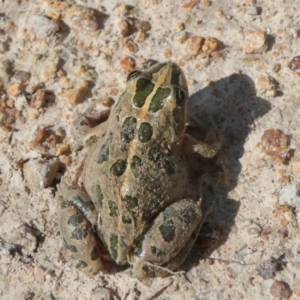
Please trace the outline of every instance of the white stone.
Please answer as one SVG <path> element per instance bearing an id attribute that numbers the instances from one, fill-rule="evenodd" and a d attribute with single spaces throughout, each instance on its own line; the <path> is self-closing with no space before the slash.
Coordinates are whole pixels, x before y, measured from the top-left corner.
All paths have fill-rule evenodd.
<path id="1" fill-rule="evenodd" d="M 300 184 L 298 183 L 293 183 L 288 185 L 287 185 L 282 188 L 279 194 L 279 204 L 284 205 L 286 204 L 296 208 L 296 207 L 300 207 L 300 197 L 299 193 L 300 189 Z"/>

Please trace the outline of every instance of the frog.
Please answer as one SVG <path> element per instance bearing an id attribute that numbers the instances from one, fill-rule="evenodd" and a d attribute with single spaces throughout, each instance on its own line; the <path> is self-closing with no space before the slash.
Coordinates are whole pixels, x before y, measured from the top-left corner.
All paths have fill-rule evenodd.
<path id="1" fill-rule="evenodd" d="M 157 63 L 131 72 L 127 77 L 126 88 L 112 109 L 107 122 L 99 125 L 99 133 L 93 146 L 85 161 L 82 176 L 83 187 L 69 186 L 63 178 L 58 189 L 59 207 L 59 224 L 64 246 L 69 256 L 80 270 L 91 276 L 105 270 L 106 262 L 110 261 L 122 266 L 130 266 L 133 276 L 139 279 L 166 275 L 179 269 L 186 259 L 196 239 L 208 213 L 202 209 L 201 179 L 196 193 L 189 193 L 190 182 L 193 182 L 188 161 L 190 156 L 199 155 L 204 158 L 213 158 L 219 151 L 222 144 L 222 135 L 220 130 L 211 119 L 210 126 L 203 141 L 186 133 L 188 89 L 187 80 L 181 68 L 175 62 L 169 61 L 162 63 Z M 195 126 L 201 126 L 199 115 L 192 118 Z"/>

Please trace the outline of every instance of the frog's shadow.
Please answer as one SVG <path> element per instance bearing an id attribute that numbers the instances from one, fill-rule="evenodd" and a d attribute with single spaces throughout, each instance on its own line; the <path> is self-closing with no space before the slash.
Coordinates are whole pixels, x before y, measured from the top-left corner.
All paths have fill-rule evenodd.
<path id="1" fill-rule="evenodd" d="M 221 244 L 225 243 L 232 227 L 240 206 L 240 201 L 228 198 L 228 193 L 236 186 L 241 168 L 239 160 L 244 154 L 244 144 L 247 137 L 256 118 L 260 117 L 267 113 L 271 108 L 270 102 L 256 96 L 256 91 L 254 82 L 250 77 L 244 74 L 234 74 L 215 82 L 209 86 L 191 95 L 188 106 L 188 110 L 192 113 L 195 105 L 199 106 L 205 110 L 210 112 L 214 121 L 223 134 L 223 145 L 217 157 L 211 161 L 211 164 L 217 164 L 216 173 L 222 174 L 222 180 L 216 180 L 213 175 L 208 175 L 207 184 L 203 186 L 203 207 L 212 206 L 212 210 L 207 219 L 207 223 L 202 228 L 198 239 L 182 268 L 186 270 L 191 268 L 199 259 L 208 258 Z M 218 233 L 214 243 L 213 232 Z"/>

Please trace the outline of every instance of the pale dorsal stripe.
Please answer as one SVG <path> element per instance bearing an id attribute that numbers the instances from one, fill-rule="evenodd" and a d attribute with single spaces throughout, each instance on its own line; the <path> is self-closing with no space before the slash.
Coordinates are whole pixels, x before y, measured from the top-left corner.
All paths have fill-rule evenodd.
<path id="1" fill-rule="evenodd" d="M 165 65 L 161 73 L 156 79 L 154 87 L 152 91 L 148 96 L 146 99 L 144 104 L 140 110 L 140 111 L 137 118 L 137 131 L 140 126 L 140 125 L 144 120 L 146 114 L 147 114 L 151 101 L 153 97 L 156 93 L 158 88 L 160 88 L 165 82 L 167 77 L 169 73 L 169 64 Z M 127 191 L 128 191 L 131 173 L 130 170 L 130 162 L 131 162 L 134 155 L 135 155 L 137 146 L 140 141 L 138 139 L 138 135 L 136 131 L 134 139 L 131 142 L 128 151 L 127 163 L 127 167 L 124 173 L 123 182 L 122 186 L 121 187 L 121 194 L 123 198 L 125 196 Z"/>

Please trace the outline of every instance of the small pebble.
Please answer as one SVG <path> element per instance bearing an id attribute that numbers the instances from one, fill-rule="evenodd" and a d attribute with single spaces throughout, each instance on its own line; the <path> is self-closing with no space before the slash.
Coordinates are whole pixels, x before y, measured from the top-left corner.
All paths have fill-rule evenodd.
<path id="1" fill-rule="evenodd" d="M 185 27 L 184 23 L 176 23 L 175 26 L 175 30 L 180 31 L 182 31 L 186 28 Z"/>
<path id="2" fill-rule="evenodd" d="M 102 287 L 98 287 L 92 292 L 91 297 L 90 299 L 93 300 L 100 300 L 98 299 L 105 300 L 109 300 L 113 298 L 111 291 L 109 289 Z"/>
<path id="3" fill-rule="evenodd" d="M 125 37 L 129 35 L 130 33 L 130 27 L 128 22 L 126 21 L 128 20 L 126 20 L 119 19 L 115 21 L 115 27 L 119 36 Z"/>
<path id="4" fill-rule="evenodd" d="M 57 21 L 61 19 L 61 14 L 59 12 L 55 11 L 49 11 L 44 15 L 50 19 L 52 19 L 57 20 Z"/>
<path id="5" fill-rule="evenodd" d="M 44 283 L 45 281 L 45 269 L 39 266 L 35 266 L 34 269 L 34 276 L 37 282 L 40 283 Z"/>
<path id="6" fill-rule="evenodd" d="M 94 32 L 98 30 L 99 28 L 99 20 L 95 10 L 81 5 L 73 5 L 67 10 L 65 20 L 68 25 L 72 28 L 76 28 L 80 33 L 80 31 L 89 32 Z"/>
<path id="7" fill-rule="evenodd" d="M 275 247 L 279 247 L 283 246 L 284 240 L 284 235 L 282 233 L 276 232 L 271 232 L 268 237 L 269 237 L 269 243 Z"/>
<path id="8" fill-rule="evenodd" d="M 166 48 L 164 52 L 164 56 L 166 59 L 170 59 L 171 55 L 172 57 L 172 52 L 171 48 Z"/>
<path id="9" fill-rule="evenodd" d="M 62 143 L 57 143 L 56 146 L 56 152 L 55 154 L 56 156 L 61 155 L 65 153 L 70 150 L 70 144 Z"/>
<path id="10" fill-rule="evenodd" d="M 216 50 L 217 50 L 218 45 L 218 41 L 216 39 L 212 38 L 205 38 L 204 43 L 201 49 L 202 51 L 202 52 L 206 53 L 210 53 Z"/>
<path id="11" fill-rule="evenodd" d="M 286 185 L 286 184 L 290 183 L 290 177 L 291 176 L 287 175 L 286 170 L 282 169 L 277 169 L 276 172 L 279 178 L 280 182 L 282 185 Z"/>
<path id="12" fill-rule="evenodd" d="M 26 27 L 28 32 L 33 32 L 36 37 L 37 38 L 43 40 L 47 37 L 55 34 L 59 31 L 59 27 L 56 22 L 50 19 L 43 15 L 34 15 L 30 16 L 25 24 Z"/>
<path id="13" fill-rule="evenodd" d="M 269 76 L 262 76 L 260 77 L 259 77 L 257 82 L 256 87 L 258 91 L 258 92 L 263 93 L 261 94 L 267 93 L 271 91 L 274 91 L 276 96 L 276 85 L 273 78 Z"/>
<path id="14" fill-rule="evenodd" d="M 130 6 L 123 3 L 118 3 L 120 4 L 117 4 L 115 8 L 113 10 L 112 15 L 116 17 L 123 17 L 129 15 L 130 11 L 131 11 Z"/>
<path id="15" fill-rule="evenodd" d="M 246 35 L 244 41 L 244 51 L 246 54 L 250 54 L 264 52 L 267 50 L 267 36 L 265 32 L 263 31 L 256 31 Z"/>
<path id="16" fill-rule="evenodd" d="M 137 44 L 136 44 L 130 39 L 126 39 L 124 42 L 124 43 L 129 51 L 129 52 L 134 53 L 138 51 L 138 47 Z"/>
<path id="17" fill-rule="evenodd" d="M 6 102 L 6 106 L 9 108 L 14 108 L 14 99 L 13 98 L 9 98 Z"/>
<path id="18" fill-rule="evenodd" d="M 290 206 L 295 208 L 299 208 L 300 206 L 300 184 L 295 182 L 285 186 L 280 190 L 279 195 L 279 204 L 283 205 L 286 204 Z"/>
<path id="19" fill-rule="evenodd" d="M 204 7 L 208 7 L 211 6 L 211 1 L 209 0 L 202 0 L 202 4 Z"/>
<path id="20" fill-rule="evenodd" d="M 188 37 L 188 34 L 185 31 L 181 32 L 180 32 L 174 36 L 176 37 L 174 38 L 177 43 L 181 44 L 185 43 Z"/>
<path id="21" fill-rule="evenodd" d="M 255 251 L 253 249 L 247 248 L 245 248 L 243 249 L 239 251 L 238 250 L 238 254 L 241 256 L 246 256 L 254 253 Z"/>
<path id="22" fill-rule="evenodd" d="M 56 158 L 52 159 L 42 159 L 36 160 L 32 159 L 25 163 L 23 167 L 24 175 L 29 188 L 33 191 L 42 188 L 49 187 L 52 183 L 58 171 L 59 167 L 59 160 Z"/>
<path id="23" fill-rule="evenodd" d="M 226 21 L 227 23 L 228 19 L 227 16 L 221 11 L 220 10 L 216 10 L 215 15 L 215 16 L 221 20 Z"/>
<path id="24" fill-rule="evenodd" d="M 224 51 L 214 51 L 210 53 L 211 58 L 215 59 L 224 58 L 226 54 Z"/>
<path id="25" fill-rule="evenodd" d="M 261 138 L 261 142 L 267 156 L 271 157 L 275 162 L 283 164 L 284 163 L 290 158 L 290 153 L 291 149 L 288 146 L 288 136 L 279 130 L 273 129 L 269 129 L 264 132 L 264 133 Z"/>
<path id="26" fill-rule="evenodd" d="M 16 81 L 24 82 L 28 80 L 31 76 L 32 75 L 28 72 L 20 70 L 16 71 L 14 75 L 14 79 L 18 80 Z"/>
<path id="27" fill-rule="evenodd" d="M 279 130 L 273 129 L 266 129 L 264 133 L 262 137 L 261 136 L 261 141 L 264 147 L 268 148 L 279 147 L 287 147 L 288 143 L 288 136 L 283 133 Z"/>
<path id="28" fill-rule="evenodd" d="M 289 284 L 283 281 L 275 280 L 270 288 L 270 292 L 273 297 L 278 298 L 289 299 L 292 294 Z"/>
<path id="29" fill-rule="evenodd" d="M 42 65 L 40 69 L 40 75 L 43 80 L 47 80 L 47 79 L 56 77 L 57 75 L 57 61 L 55 60 L 50 59 L 46 61 L 45 61 Z"/>
<path id="30" fill-rule="evenodd" d="M 258 14 L 258 10 L 257 6 L 253 5 L 246 5 L 245 8 L 245 10 L 244 10 L 247 15 L 254 16 Z"/>
<path id="31" fill-rule="evenodd" d="M 146 33 L 140 30 L 140 31 L 137 32 L 135 39 L 137 42 L 143 42 L 146 38 Z"/>
<path id="32" fill-rule="evenodd" d="M 299 76 L 300 76 L 300 56 L 295 56 L 291 61 L 288 66 L 293 72 Z"/>
<path id="33" fill-rule="evenodd" d="M 21 112 L 23 109 L 28 107 L 28 104 L 27 99 L 24 94 L 23 94 L 19 95 L 19 96 L 15 98 L 14 105 L 17 111 Z"/>
<path id="34" fill-rule="evenodd" d="M 183 3 L 182 7 L 186 9 L 190 10 L 196 6 L 198 4 L 199 0 L 193 0 Z"/>
<path id="35" fill-rule="evenodd" d="M 44 128 L 37 128 L 34 132 L 34 138 L 30 141 L 29 142 L 29 147 L 37 150 L 43 153 L 47 152 L 53 155 L 56 155 L 56 145 L 62 141 L 63 137 L 53 132 L 52 130 Z"/>
<path id="36" fill-rule="evenodd" d="M 8 95 L 12 96 L 13 97 L 17 97 L 21 92 L 22 88 L 21 84 L 14 84 L 10 86 L 8 90 Z"/>
<path id="37" fill-rule="evenodd" d="M 189 38 L 188 38 L 186 43 L 187 43 L 185 50 L 187 55 L 195 56 L 199 53 L 204 42 L 204 38 L 199 36 L 193 36 Z"/>
<path id="38" fill-rule="evenodd" d="M 46 101 L 46 91 L 42 89 L 38 89 L 35 94 L 33 94 L 31 98 L 29 103 L 30 107 L 35 108 L 40 108 L 44 106 Z"/>
<path id="39" fill-rule="evenodd" d="M 192 78 L 188 77 L 186 79 L 188 87 L 189 86 L 191 86 L 195 84 L 196 82 L 197 81 Z"/>
<path id="40" fill-rule="evenodd" d="M 120 60 L 120 65 L 124 71 L 125 73 L 129 73 L 130 72 L 135 68 L 136 64 L 134 59 L 128 56 L 126 56 Z"/>
<path id="41" fill-rule="evenodd" d="M 88 84 L 86 81 L 82 81 L 79 88 L 70 89 L 66 91 L 63 93 L 63 97 L 67 99 L 68 103 L 73 106 L 74 105 L 76 105 L 82 102 L 83 100 L 83 98 L 86 93 L 88 88 Z"/>
<path id="42" fill-rule="evenodd" d="M 142 31 L 145 32 L 149 31 L 151 28 L 151 26 L 149 22 L 145 21 L 140 21 L 138 20 L 134 22 L 135 26 L 137 29 Z"/>
<path id="43" fill-rule="evenodd" d="M 114 87 L 110 89 L 109 94 L 109 95 L 113 96 L 117 96 L 119 92 L 120 91 L 116 88 Z"/>
<path id="44" fill-rule="evenodd" d="M 30 111 L 29 109 L 28 115 L 28 119 L 33 121 L 38 119 L 38 118 L 40 114 L 39 110 L 34 108 L 33 107 Z"/>

